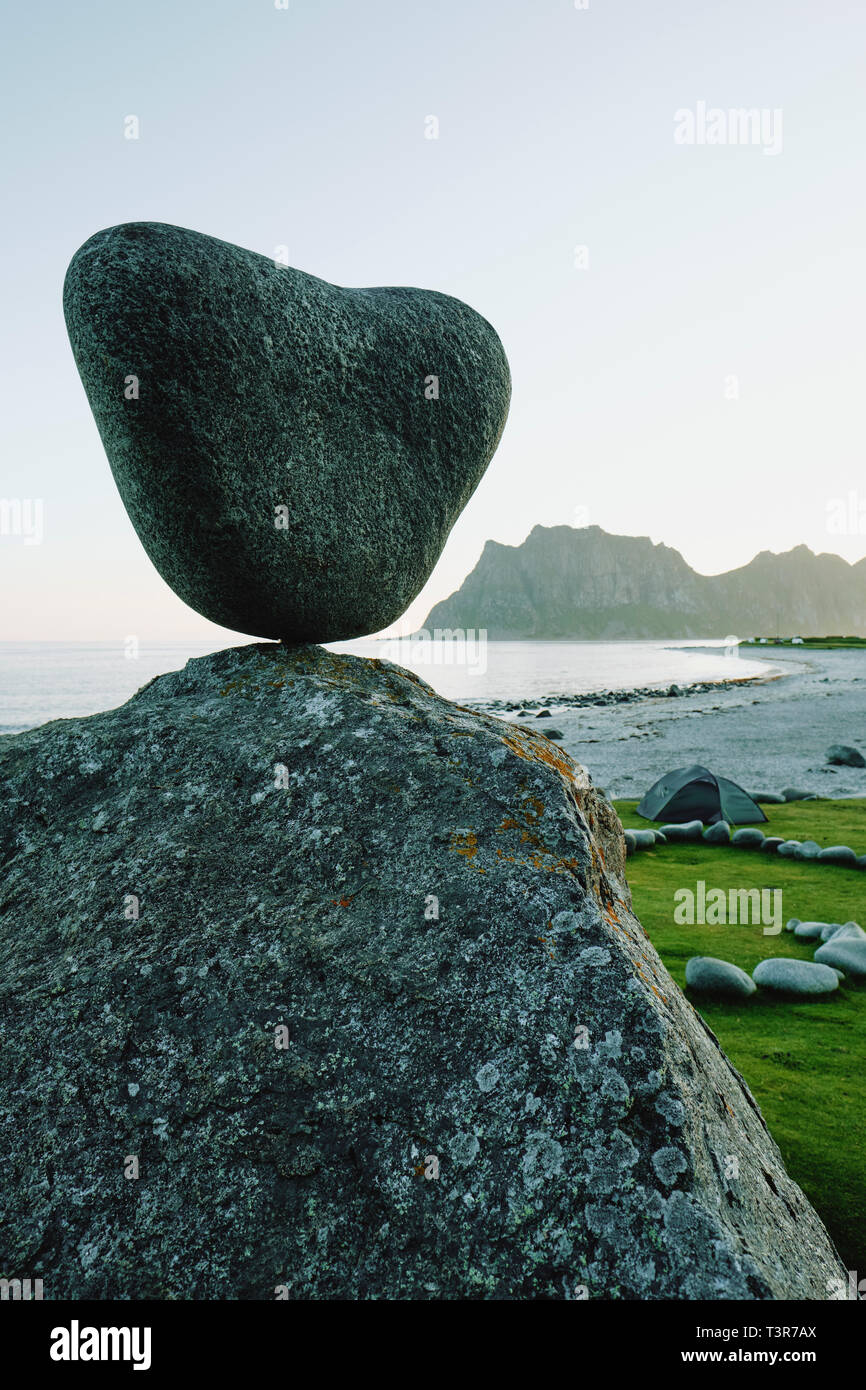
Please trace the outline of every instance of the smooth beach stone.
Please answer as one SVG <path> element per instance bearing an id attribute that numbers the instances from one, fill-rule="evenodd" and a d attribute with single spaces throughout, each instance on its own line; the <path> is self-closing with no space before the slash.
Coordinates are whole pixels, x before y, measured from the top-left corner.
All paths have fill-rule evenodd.
<path id="1" fill-rule="evenodd" d="M 745 971 L 731 963 L 714 957 L 701 956 L 690 958 L 686 966 L 685 976 L 687 985 L 696 991 L 740 997 L 744 997 L 756 992 L 756 984 Z"/>
<path id="2" fill-rule="evenodd" d="M 800 790 L 793 787 L 787 787 L 782 789 L 781 794 L 785 802 L 797 800 L 811 800 L 816 799 L 815 793 L 807 791 Z"/>
<path id="3" fill-rule="evenodd" d="M 510 401 L 510 374 L 502 343 L 489 323 L 463 302 L 435 291 L 398 287 L 353 289 L 336 286 L 240 247 L 178 226 L 132 222 L 96 233 L 76 252 L 66 275 L 63 306 L 73 351 L 123 503 L 149 557 L 179 598 L 210 620 L 236 631 L 295 642 L 345 639 L 379 631 L 401 615 L 426 582 L 462 509 L 476 488 L 500 440 Z"/>
<path id="4" fill-rule="evenodd" d="M 703 823 L 700 819 L 678 824 L 674 823 L 662 825 L 661 830 L 669 842 L 687 842 L 700 840 L 704 829 Z"/>
<path id="5" fill-rule="evenodd" d="M 827 751 L 826 757 L 828 764 L 833 765 L 860 768 L 866 767 L 866 759 L 858 749 L 852 746 L 844 745 L 832 745 Z"/>
<path id="6" fill-rule="evenodd" d="M 782 837 L 772 836 L 774 837 L 765 837 L 762 844 L 759 847 L 762 853 L 773 854 L 777 852 L 779 848 L 784 842 Z"/>
<path id="7" fill-rule="evenodd" d="M 764 838 L 763 832 L 758 829 L 750 827 L 744 827 L 735 831 L 731 839 L 731 845 L 744 848 L 758 848 L 763 844 Z"/>
<path id="8" fill-rule="evenodd" d="M 632 831 L 637 849 L 644 849 L 653 848 L 656 843 L 656 837 L 654 831 L 650 829 L 636 829 Z"/>
<path id="9" fill-rule="evenodd" d="M 832 939 L 833 936 L 843 929 L 841 924 L 835 923 L 833 924 L 827 924 L 822 928 L 821 937 L 822 942 Z"/>
<path id="10" fill-rule="evenodd" d="M 800 923 L 800 919 L 792 918 L 787 921 L 785 925 L 785 930 L 792 933 Z"/>
<path id="11" fill-rule="evenodd" d="M 813 939 L 822 938 L 822 932 L 827 928 L 828 924 L 817 921 L 800 921 L 794 930 L 794 934 L 797 938 L 804 939 Z"/>
<path id="12" fill-rule="evenodd" d="M 561 730 L 555 728 L 549 727 L 542 730 L 544 736 L 552 740 L 562 740 L 565 736 Z"/>
<path id="13" fill-rule="evenodd" d="M 708 827 L 702 832 L 702 837 L 705 842 L 712 844 L 728 844 L 731 840 L 731 829 L 729 824 L 725 821 L 720 821 Z"/>
<path id="14" fill-rule="evenodd" d="M 823 848 L 817 856 L 819 860 L 847 866 L 856 866 L 857 856 L 854 850 L 847 846 L 840 845 Z"/>
<path id="15" fill-rule="evenodd" d="M 857 939 L 847 938 L 840 940 L 835 938 L 820 946 L 815 953 L 814 961 L 830 966 L 835 966 L 852 976 L 862 977 L 866 975 L 866 937 Z"/>
<path id="16" fill-rule="evenodd" d="M 624 830 L 624 838 L 626 849 L 627 858 L 633 856 L 637 848 L 634 831 L 629 830 Z"/>
<path id="17" fill-rule="evenodd" d="M 538 719 L 552 718 L 551 712 L 545 708 L 536 713 L 535 717 Z"/>
<path id="18" fill-rule="evenodd" d="M 822 937 L 822 941 L 831 940 L 834 942 L 840 942 L 844 940 L 866 940 L 866 933 L 857 923 L 852 921 L 841 926 L 836 930 L 827 938 Z"/>
<path id="19" fill-rule="evenodd" d="M 814 840 L 807 840 L 797 845 L 793 852 L 793 858 L 796 860 L 816 860 L 820 852 L 820 847 Z"/>
<path id="20" fill-rule="evenodd" d="M 838 988 L 839 978 L 835 970 L 824 964 L 818 964 L 794 958 L 776 957 L 761 961 L 752 973 L 753 980 L 762 988 L 791 994 L 812 995 L 826 994 Z"/>
<path id="21" fill-rule="evenodd" d="M 799 848 L 800 842 L 796 840 L 787 840 L 778 846 L 777 853 L 780 857 L 787 858 L 793 858 L 797 848 Z"/>
<path id="22" fill-rule="evenodd" d="M 667 837 L 661 830 L 657 830 L 654 832 L 656 844 L 663 845 L 668 842 Z"/>

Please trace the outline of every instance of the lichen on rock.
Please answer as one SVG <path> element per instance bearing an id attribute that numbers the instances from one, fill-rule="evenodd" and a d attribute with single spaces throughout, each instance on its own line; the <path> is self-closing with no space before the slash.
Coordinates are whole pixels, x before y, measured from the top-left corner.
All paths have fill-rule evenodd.
<path id="1" fill-rule="evenodd" d="M 544 736 L 450 704 L 405 670 L 315 648 L 256 644 L 202 658 L 152 682 L 121 708 L 0 740 L 0 974 L 4 1192 L 0 1266 L 44 1279 L 46 1298 L 711 1299 L 824 1298 L 843 1270 L 821 1222 L 791 1179 L 744 1083 L 668 974 L 630 908 L 620 822 L 582 769 Z"/>

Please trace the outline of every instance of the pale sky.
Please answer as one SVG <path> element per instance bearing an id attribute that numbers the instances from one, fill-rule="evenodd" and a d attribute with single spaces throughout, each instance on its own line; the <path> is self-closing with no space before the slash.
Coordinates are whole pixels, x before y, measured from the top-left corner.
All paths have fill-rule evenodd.
<path id="1" fill-rule="evenodd" d="M 148 561 L 121 505 L 68 345 L 61 305 L 62 278 L 73 252 L 95 230 L 130 219 L 174 222 L 268 254 L 286 243 L 292 265 L 341 285 L 413 284 L 462 297 L 496 326 L 511 361 L 515 394 L 502 445 L 402 629 L 418 626 L 433 603 L 457 588 L 489 538 L 517 545 L 534 525 L 585 522 L 671 544 L 704 574 L 746 563 L 760 549 L 784 550 L 801 542 L 857 560 L 866 553 L 863 423 L 866 110 L 862 95 L 866 9 L 860 0 L 619 0 L 437 0 L 290 0 L 286 11 L 266 0 L 155 0 L 135 5 L 86 0 L 80 5 L 14 5 L 3 22 L 0 112 L 5 140 L 0 498 L 43 502 L 43 543 L 0 534 L 3 603 L 0 639 L 220 639 L 221 632 L 175 598 Z M 755 108 L 776 121 L 774 143 L 717 143 L 729 127 L 715 116 L 716 143 L 676 143 L 680 114 Z M 124 139 L 124 118 L 139 117 L 140 139 Z M 439 118 L 439 139 L 425 139 L 428 115 Z"/>

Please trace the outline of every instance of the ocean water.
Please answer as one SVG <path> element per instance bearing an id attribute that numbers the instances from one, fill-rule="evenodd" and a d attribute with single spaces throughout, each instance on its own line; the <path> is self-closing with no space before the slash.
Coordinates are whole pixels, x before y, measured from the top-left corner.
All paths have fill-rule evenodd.
<path id="1" fill-rule="evenodd" d="M 480 702 L 543 698 L 548 696 L 731 679 L 763 674 L 772 669 L 770 663 L 732 654 L 721 643 L 607 642 L 568 643 L 512 642 L 474 644 L 366 640 L 332 645 L 332 649 L 362 656 L 383 658 L 408 667 L 444 696 L 461 701 Z M 90 715 L 120 705 L 154 676 L 181 668 L 188 659 L 219 649 L 219 642 L 188 642 L 143 643 L 134 652 L 121 642 L 29 643 L 0 642 L 0 734 L 16 733 L 54 719 Z"/>

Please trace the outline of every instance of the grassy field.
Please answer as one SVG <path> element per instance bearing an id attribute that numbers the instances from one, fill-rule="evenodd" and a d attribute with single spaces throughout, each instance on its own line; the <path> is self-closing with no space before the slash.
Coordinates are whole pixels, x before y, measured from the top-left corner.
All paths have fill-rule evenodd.
<path id="1" fill-rule="evenodd" d="M 712 1001 L 686 991 L 750 1086 L 793 1179 L 803 1188 L 827 1226 L 849 1269 L 866 1270 L 866 988 L 846 980 L 835 994 L 813 1001 L 789 1000 L 760 992 L 741 1002 Z M 812 960 L 815 947 L 783 930 L 779 936 L 764 936 L 760 926 L 675 925 L 673 892 L 704 880 L 708 888 L 781 888 L 784 917 L 834 922 L 857 921 L 866 929 L 866 873 L 827 864 L 795 862 L 752 851 L 699 844 L 670 844 L 636 854 L 627 863 L 635 911 L 675 980 L 685 989 L 685 964 L 692 955 L 713 955 L 733 962 L 750 973 L 762 958 L 783 955 Z M 764 807 L 769 823 L 761 826 L 765 834 L 815 840 L 822 846 L 845 843 L 866 854 L 866 799 L 793 803 Z M 624 827 L 646 827 L 649 823 L 635 814 L 635 801 L 614 802 Z"/>

